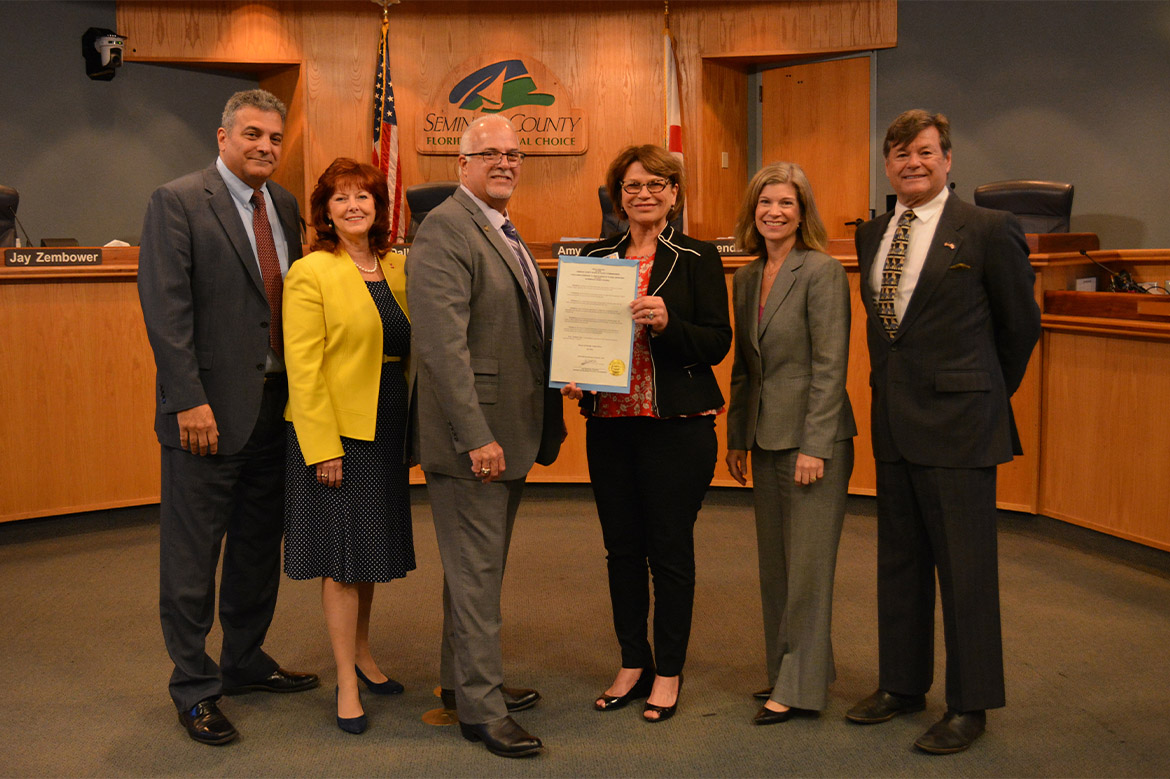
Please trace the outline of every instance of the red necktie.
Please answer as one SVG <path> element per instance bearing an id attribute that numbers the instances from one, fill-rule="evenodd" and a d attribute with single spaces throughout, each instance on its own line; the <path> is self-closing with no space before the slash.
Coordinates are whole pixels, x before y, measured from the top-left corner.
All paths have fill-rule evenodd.
<path id="1" fill-rule="evenodd" d="M 260 190 L 255 190 L 251 200 L 254 206 L 253 217 L 253 226 L 259 263 L 270 308 L 270 346 L 279 357 L 283 355 L 283 347 L 281 309 L 283 284 L 281 270 L 270 223 L 267 215 L 264 197 Z"/>

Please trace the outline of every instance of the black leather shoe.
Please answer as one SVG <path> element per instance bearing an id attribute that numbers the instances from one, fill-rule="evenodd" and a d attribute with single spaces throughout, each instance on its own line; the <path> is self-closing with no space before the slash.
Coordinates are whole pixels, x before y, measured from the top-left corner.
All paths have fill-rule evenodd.
<path id="1" fill-rule="evenodd" d="M 404 693 L 404 686 L 397 681 L 387 676 L 386 682 L 374 683 L 364 675 L 360 668 L 355 665 L 355 671 L 358 679 L 364 683 L 371 692 L 380 695 L 394 695 Z"/>
<path id="2" fill-rule="evenodd" d="M 538 753 L 543 747 L 541 740 L 528 734 L 512 717 L 508 716 L 488 723 L 476 724 L 460 723 L 461 733 L 465 739 L 475 742 L 483 742 L 487 749 L 494 754 L 506 757 L 524 757 Z"/>
<path id="3" fill-rule="evenodd" d="M 224 695 L 237 695 L 255 691 L 278 693 L 288 693 L 304 691 L 319 686 L 319 678 L 316 674 L 294 672 L 279 668 L 267 677 L 248 684 L 225 687 L 223 691 Z"/>
<path id="4" fill-rule="evenodd" d="M 665 721 L 673 717 L 677 710 L 684 679 L 680 672 L 679 679 L 679 684 L 674 704 L 663 707 L 647 702 L 644 707 L 643 712 L 643 719 L 648 722 L 656 723 Z M 655 718 L 646 718 L 645 713 L 655 712 L 659 715 Z"/>
<path id="5" fill-rule="evenodd" d="M 879 689 L 874 693 L 856 704 L 848 710 L 845 716 L 850 721 L 861 724 L 874 724 L 888 721 L 901 714 L 922 711 L 925 707 L 925 695 L 904 696 Z"/>
<path id="6" fill-rule="evenodd" d="M 951 754 L 965 750 L 985 731 L 986 715 L 984 711 L 958 712 L 948 710 L 943 717 L 914 742 L 914 746 L 923 751 L 933 754 Z"/>
<path id="7" fill-rule="evenodd" d="M 512 688 L 504 686 L 501 689 L 508 712 L 518 712 L 532 707 L 542 698 L 537 690 L 525 688 Z M 456 699 L 454 690 L 446 688 L 440 688 L 440 695 L 443 708 L 452 711 L 457 711 Z"/>
<path id="8" fill-rule="evenodd" d="M 351 734 L 361 734 L 367 729 L 368 721 L 366 714 L 364 713 L 356 717 L 344 718 L 337 714 L 336 719 L 337 725 L 341 730 Z M 335 703 L 339 696 L 339 688 L 335 687 Z"/>
<path id="9" fill-rule="evenodd" d="M 773 691 L 772 687 L 762 689 L 752 693 L 752 697 L 758 700 L 766 700 L 770 699 Z"/>
<path id="10" fill-rule="evenodd" d="M 178 712 L 178 719 L 193 740 L 210 745 L 223 745 L 238 738 L 238 733 L 227 718 L 220 712 L 215 701 L 209 699 L 197 703 L 192 709 Z"/>
<path id="11" fill-rule="evenodd" d="M 622 696 L 610 696 L 602 694 L 594 701 L 594 708 L 598 711 L 611 711 L 623 708 L 633 701 L 647 697 L 651 691 L 654 679 L 654 671 L 650 669 L 643 669 L 638 679 L 630 690 Z"/>

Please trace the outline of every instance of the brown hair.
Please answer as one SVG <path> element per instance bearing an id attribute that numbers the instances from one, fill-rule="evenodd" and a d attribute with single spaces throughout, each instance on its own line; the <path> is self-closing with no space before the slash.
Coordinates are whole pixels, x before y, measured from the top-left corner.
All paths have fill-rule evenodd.
<path id="1" fill-rule="evenodd" d="M 939 135 L 941 150 L 945 156 L 951 151 L 950 124 L 946 116 L 940 113 L 933 114 L 921 109 L 913 109 L 904 112 L 895 119 L 888 129 L 883 144 L 883 157 L 888 157 L 891 149 L 906 145 L 915 139 L 921 132 L 930 127 L 935 127 Z"/>
<path id="2" fill-rule="evenodd" d="M 329 216 L 328 202 L 341 187 L 350 185 L 370 193 L 374 199 L 375 215 L 368 237 L 370 248 L 379 257 L 387 252 L 391 246 L 390 235 L 389 195 L 386 178 L 377 168 L 350 158 L 340 157 L 332 162 L 320 176 L 310 198 L 310 219 L 316 235 L 310 249 L 337 252 L 339 239 Z"/>
<path id="3" fill-rule="evenodd" d="M 824 252 L 827 247 L 827 231 L 818 213 L 810 184 L 802 168 L 798 164 L 787 162 L 777 162 L 766 166 L 756 173 L 749 184 L 739 214 L 734 234 L 741 249 L 753 253 L 760 252 L 764 247 L 764 240 L 756 226 L 755 213 L 760 194 L 765 187 L 775 184 L 790 184 L 796 192 L 800 213 L 800 223 L 796 238 L 796 246 L 803 249 L 812 249 Z"/>
<path id="4" fill-rule="evenodd" d="M 667 215 L 667 222 L 672 221 L 682 212 L 685 201 L 686 182 L 682 163 L 673 155 L 662 147 L 649 144 L 638 146 L 630 146 L 623 149 L 611 163 L 607 172 L 605 182 L 616 215 L 623 220 L 627 217 L 621 205 L 621 186 L 624 175 L 633 163 L 638 162 L 651 174 L 667 179 L 678 188 L 674 206 Z"/>

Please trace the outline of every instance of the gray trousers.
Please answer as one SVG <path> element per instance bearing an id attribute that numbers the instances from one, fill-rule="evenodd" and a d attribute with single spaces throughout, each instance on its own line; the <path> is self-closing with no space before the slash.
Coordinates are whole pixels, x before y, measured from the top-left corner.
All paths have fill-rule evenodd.
<path id="1" fill-rule="evenodd" d="M 515 518 L 524 486 L 524 479 L 482 483 L 473 479 L 458 478 L 427 472 L 426 479 L 440 555 L 444 570 L 444 617 L 440 664 L 440 686 L 455 690 L 460 722 L 478 725 L 508 716 L 502 693 L 503 669 L 500 641 L 502 581 Z"/>
<path id="2" fill-rule="evenodd" d="M 771 451 L 754 448 L 751 453 L 760 579 L 768 678 L 773 688 L 772 701 L 791 707 L 819 711 L 827 705 L 827 686 L 836 678 L 831 639 L 832 598 L 837 551 L 845 512 L 848 484 L 853 466 L 853 440 L 836 441 L 832 457 L 825 460 L 824 477 L 804 487 L 793 480 L 798 449 Z"/>

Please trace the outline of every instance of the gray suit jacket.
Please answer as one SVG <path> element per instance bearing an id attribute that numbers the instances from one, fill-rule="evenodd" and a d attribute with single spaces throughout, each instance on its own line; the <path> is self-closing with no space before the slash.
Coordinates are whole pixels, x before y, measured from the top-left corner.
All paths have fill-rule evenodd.
<path id="1" fill-rule="evenodd" d="M 757 315 L 765 261 L 762 257 L 736 271 L 733 281 L 733 305 L 735 321 L 735 349 L 727 423 L 728 449 L 750 450 L 754 445 L 773 451 L 796 448 L 803 454 L 824 459 L 832 457 L 834 443 L 857 435 L 846 387 L 850 325 L 850 295 L 846 272 L 837 260 L 819 251 L 793 249 L 785 260 L 769 293 L 762 318 Z"/>
<path id="2" fill-rule="evenodd" d="M 412 364 L 414 379 L 412 450 L 423 470 L 471 480 L 469 451 L 495 441 L 503 448 L 506 466 L 502 479 L 524 478 L 535 461 L 545 465 L 555 460 L 564 432 L 560 391 L 547 388 L 547 362 L 553 318 L 552 296 L 542 273 L 537 280 L 544 310 L 545 338 L 538 334 L 524 290 L 523 272 L 510 248 L 471 198 L 461 190 L 430 212 L 417 234 L 407 260 L 407 297 L 412 320 Z"/>
<path id="3" fill-rule="evenodd" d="M 163 185 L 153 193 L 145 215 L 139 257 L 138 286 L 147 332 L 157 367 L 155 430 L 162 445 L 180 446 L 176 413 L 208 402 L 215 416 L 219 434 L 219 454 L 233 454 L 243 447 L 252 431 L 260 411 L 269 341 L 269 308 L 257 260 L 235 205 L 215 165 Z M 290 192 L 269 181 L 272 203 L 288 244 L 290 262 L 301 256 L 298 204 Z"/>

